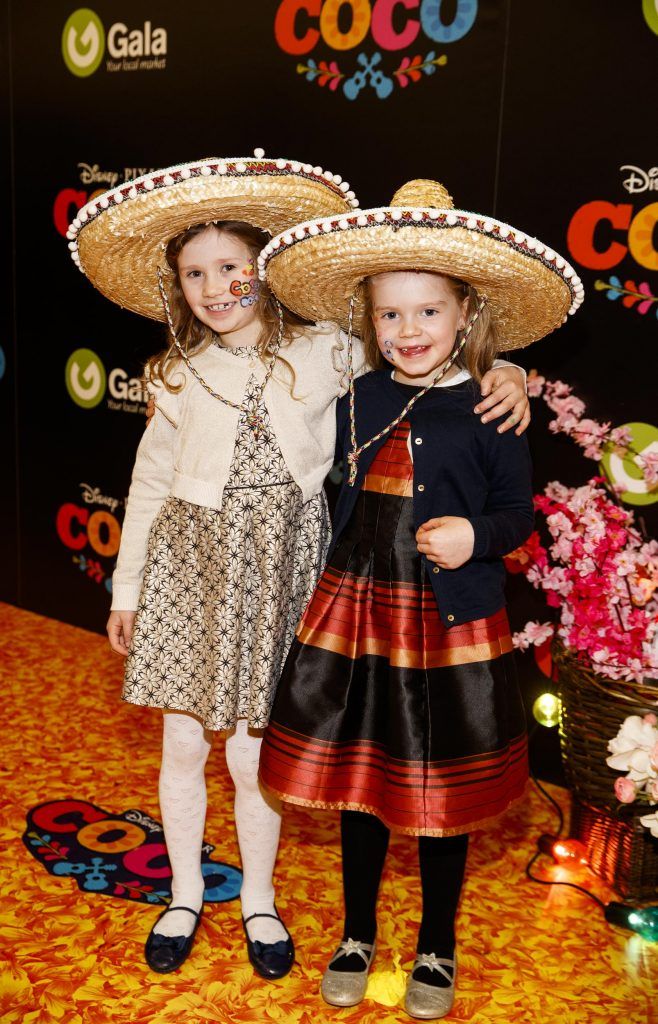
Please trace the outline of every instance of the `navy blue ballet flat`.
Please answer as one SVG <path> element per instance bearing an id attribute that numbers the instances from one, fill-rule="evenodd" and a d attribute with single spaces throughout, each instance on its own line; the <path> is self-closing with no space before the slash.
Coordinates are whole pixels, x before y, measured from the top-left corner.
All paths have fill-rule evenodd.
<path id="1" fill-rule="evenodd" d="M 188 907 L 180 906 L 166 908 L 158 917 L 147 939 L 145 946 L 145 958 L 147 963 L 152 970 L 159 973 L 167 973 L 177 970 L 187 958 L 191 950 L 202 915 L 202 910 L 196 911 Z M 167 913 L 174 910 L 182 910 L 191 913 L 195 918 L 195 924 L 192 933 L 187 936 L 167 936 L 155 933 L 153 929 L 159 920 Z"/>
<path id="2" fill-rule="evenodd" d="M 268 980 L 273 980 L 281 978 L 288 974 L 294 964 L 295 954 L 293 940 L 278 914 L 254 913 L 243 921 L 249 959 L 255 971 L 262 977 Z M 247 929 L 248 922 L 257 917 L 268 917 L 279 921 L 287 932 L 287 938 L 273 943 L 265 943 L 258 940 L 252 941 L 249 936 Z"/>

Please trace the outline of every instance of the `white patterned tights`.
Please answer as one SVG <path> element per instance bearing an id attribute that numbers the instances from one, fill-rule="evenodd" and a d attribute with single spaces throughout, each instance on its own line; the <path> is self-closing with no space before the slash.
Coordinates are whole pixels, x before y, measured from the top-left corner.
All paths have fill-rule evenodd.
<path id="1" fill-rule="evenodd" d="M 204 885 L 200 864 L 206 811 L 205 766 L 213 737 L 193 715 L 165 711 L 159 795 L 164 830 L 172 871 L 172 905 L 187 906 L 198 911 L 202 905 Z M 226 738 L 226 760 L 235 788 L 235 819 L 243 872 L 241 902 L 243 918 L 255 913 L 274 913 L 274 891 L 272 878 L 278 845 L 281 820 L 279 803 L 261 790 L 257 776 L 262 733 L 248 730 L 246 720 L 241 719 Z M 157 933 L 171 936 L 191 934 L 195 919 L 188 913 L 171 911 L 154 927 Z M 257 918 L 248 925 L 250 939 L 274 943 L 286 936 L 280 923 L 268 918 Z"/>

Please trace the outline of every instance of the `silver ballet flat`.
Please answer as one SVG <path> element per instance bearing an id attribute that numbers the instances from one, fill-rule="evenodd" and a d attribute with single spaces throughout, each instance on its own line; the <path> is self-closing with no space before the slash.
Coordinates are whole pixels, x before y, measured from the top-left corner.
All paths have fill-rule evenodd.
<path id="1" fill-rule="evenodd" d="M 457 961 L 444 958 L 438 958 L 433 954 L 418 954 L 407 984 L 404 1007 L 407 1013 L 412 1017 L 429 1020 L 444 1017 L 451 1009 L 454 1002 Z M 413 976 L 415 971 L 418 967 L 426 967 L 443 975 L 450 984 L 449 987 L 438 987 L 415 980 Z M 452 975 L 445 969 L 452 968 Z"/>
<path id="2" fill-rule="evenodd" d="M 360 1003 L 364 998 L 367 986 L 368 973 L 375 954 L 376 944 L 372 945 L 348 938 L 340 943 L 324 974 L 321 985 L 321 994 L 326 1003 L 334 1006 L 349 1007 Z M 353 972 L 344 972 L 332 970 L 332 966 L 338 959 L 356 953 L 364 960 L 365 970 Z"/>

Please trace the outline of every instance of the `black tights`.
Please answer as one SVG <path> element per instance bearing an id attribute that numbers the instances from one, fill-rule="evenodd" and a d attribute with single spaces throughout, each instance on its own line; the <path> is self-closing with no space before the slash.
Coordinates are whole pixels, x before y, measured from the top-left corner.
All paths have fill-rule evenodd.
<path id="1" fill-rule="evenodd" d="M 341 828 L 345 909 L 345 927 L 343 939 L 351 938 L 372 944 L 376 931 L 376 905 L 379 886 L 389 840 L 389 831 L 376 816 L 354 811 L 344 811 L 341 815 Z M 417 946 L 417 953 L 435 953 L 437 957 L 453 958 L 455 944 L 454 923 L 464 875 L 468 843 L 468 834 L 449 837 L 419 837 L 418 842 L 422 895 L 422 915 Z M 363 969 L 363 960 L 355 953 L 336 962 L 333 969 L 358 970 Z"/>

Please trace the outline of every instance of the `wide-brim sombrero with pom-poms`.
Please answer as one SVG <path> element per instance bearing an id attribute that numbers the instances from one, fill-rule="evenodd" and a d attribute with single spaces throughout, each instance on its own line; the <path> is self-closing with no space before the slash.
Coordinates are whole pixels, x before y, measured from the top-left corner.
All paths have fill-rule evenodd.
<path id="1" fill-rule="evenodd" d="M 265 158 L 261 149 L 251 158 L 211 158 L 154 171 L 102 194 L 83 207 L 71 224 L 67 235 L 73 260 L 103 294 L 121 306 L 157 320 L 166 319 L 158 284 L 158 267 L 170 274 L 163 255 L 167 244 L 176 235 L 196 224 L 222 220 L 245 221 L 273 235 L 300 220 L 346 214 L 359 204 L 342 177 L 298 161 Z"/>
<path id="2" fill-rule="evenodd" d="M 358 286 L 368 277 L 392 271 L 411 270 L 441 273 L 470 283 L 487 302 L 497 328 L 500 350 L 526 347 L 558 327 L 582 302 L 584 289 L 572 266 L 548 246 L 494 218 L 456 209 L 450 196 L 439 182 L 419 180 L 407 183 L 394 195 L 391 206 L 320 218 L 296 225 L 271 240 L 259 257 L 259 272 L 285 306 L 309 320 L 334 320 L 347 329 L 353 296 L 353 329 L 359 334 L 364 307 Z"/>

